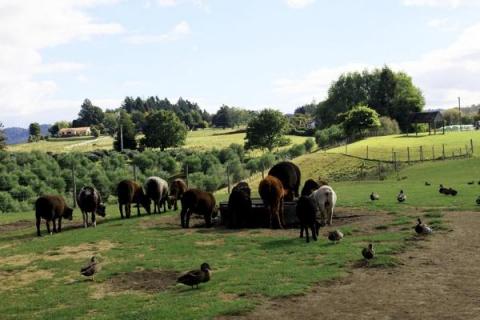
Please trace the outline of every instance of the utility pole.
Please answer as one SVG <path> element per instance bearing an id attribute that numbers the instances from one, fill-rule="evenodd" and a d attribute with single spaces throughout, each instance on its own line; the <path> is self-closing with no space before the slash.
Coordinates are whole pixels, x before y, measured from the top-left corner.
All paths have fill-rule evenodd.
<path id="1" fill-rule="evenodd" d="M 462 131 L 461 120 L 461 99 L 462 98 L 458 97 L 458 102 L 459 118 L 459 127 L 460 131 Z"/>
<path id="2" fill-rule="evenodd" d="M 120 149 L 122 153 L 124 148 L 123 137 L 123 126 L 121 122 L 120 123 Z"/>

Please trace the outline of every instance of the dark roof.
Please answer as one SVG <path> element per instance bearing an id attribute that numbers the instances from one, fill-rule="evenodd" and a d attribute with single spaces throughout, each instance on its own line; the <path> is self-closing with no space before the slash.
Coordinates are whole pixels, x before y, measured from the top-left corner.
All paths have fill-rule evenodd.
<path id="1" fill-rule="evenodd" d="M 435 121 L 442 121 L 443 117 L 440 111 L 434 111 L 432 112 L 422 112 L 412 113 L 411 116 L 411 122 L 424 123 L 431 123 Z"/>

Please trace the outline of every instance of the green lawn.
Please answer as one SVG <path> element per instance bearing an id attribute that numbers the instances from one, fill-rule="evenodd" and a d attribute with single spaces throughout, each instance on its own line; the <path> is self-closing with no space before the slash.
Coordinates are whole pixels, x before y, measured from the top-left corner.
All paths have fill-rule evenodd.
<path id="1" fill-rule="evenodd" d="M 328 150 L 328 152 L 337 153 L 345 153 L 363 158 L 367 158 L 367 145 L 368 147 L 368 158 L 392 161 L 392 153 L 396 151 L 397 160 L 402 161 L 407 161 L 408 157 L 408 153 L 407 148 L 410 147 L 410 160 L 420 160 L 420 146 L 422 148 L 424 159 L 432 159 L 433 155 L 437 158 L 442 156 L 444 145 L 446 157 L 450 157 L 452 153 L 459 154 L 461 149 L 462 153 L 465 153 L 465 148 L 470 149 L 470 140 L 473 140 L 474 148 L 474 154 L 480 156 L 480 131 L 476 131 L 456 132 L 449 132 L 444 135 L 440 134 L 434 135 L 422 134 L 418 136 L 412 135 L 408 136 L 404 135 L 397 135 L 368 138 L 355 143 Z"/>

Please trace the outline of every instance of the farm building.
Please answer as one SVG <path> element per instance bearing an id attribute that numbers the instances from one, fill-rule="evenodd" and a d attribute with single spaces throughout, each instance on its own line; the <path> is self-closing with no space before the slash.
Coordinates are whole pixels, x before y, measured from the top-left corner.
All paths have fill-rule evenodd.
<path id="1" fill-rule="evenodd" d="M 91 135 L 91 131 L 90 127 L 80 127 L 78 128 L 64 128 L 59 130 L 58 135 L 60 137 L 66 137 L 85 136 L 89 136 Z"/>
<path id="2" fill-rule="evenodd" d="M 418 112 L 410 114 L 410 122 L 415 124 L 415 133 L 418 134 L 418 124 L 428 124 L 428 131 L 430 135 L 433 127 L 434 134 L 436 134 L 436 130 L 440 122 L 443 129 L 443 134 L 445 130 L 445 125 L 443 116 L 440 111 L 431 111 L 429 112 Z"/>

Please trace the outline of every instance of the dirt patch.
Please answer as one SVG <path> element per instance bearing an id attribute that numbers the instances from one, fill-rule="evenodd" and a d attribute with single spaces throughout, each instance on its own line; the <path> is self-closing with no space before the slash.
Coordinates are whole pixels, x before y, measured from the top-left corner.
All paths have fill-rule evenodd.
<path id="1" fill-rule="evenodd" d="M 26 286 L 39 280 L 50 279 L 55 275 L 51 272 L 46 270 L 39 270 L 35 268 L 28 268 L 21 270 L 8 272 L 4 271 L 0 271 L 0 286 L 1 290 L 5 290 L 14 289 L 19 287 Z"/>
<path id="2" fill-rule="evenodd" d="M 14 231 L 27 228 L 34 226 L 34 224 L 29 220 L 20 220 L 12 223 L 2 224 L 0 226 L 0 232 L 7 232 Z"/>
<path id="3" fill-rule="evenodd" d="M 28 265 L 29 264 L 34 260 L 34 255 L 12 255 L 14 256 L 1 257 L 0 260 L 0 265 L 5 266 L 3 265 L 15 266 L 15 267 Z"/>
<path id="4" fill-rule="evenodd" d="M 453 232 L 436 233 L 431 236 L 423 238 L 421 242 L 411 242 L 414 247 L 397 257 L 401 262 L 401 266 L 393 269 L 373 268 L 357 268 L 345 279 L 320 284 L 304 295 L 290 298 L 276 299 L 267 302 L 259 307 L 252 313 L 245 316 L 219 317 L 219 319 L 341 319 L 345 320 L 354 319 L 478 319 L 480 290 L 480 255 L 476 254 L 480 248 L 480 220 L 476 212 L 449 212 L 444 215 L 450 221 Z"/>
<path id="5" fill-rule="evenodd" d="M 223 246 L 225 242 L 224 243 L 224 239 L 214 239 L 216 240 L 211 240 L 199 241 L 195 242 L 195 245 L 200 246 Z"/>
<path id="6" fill-rule="evenodd" d="M 70 258 L 76 260 L 84 260 L 90 258 L 94 255 L 96 255 L 99 253 L 106 252 L 110 250 L 116 246 L 115 244 L 106 240 L 102 240 L 96 243 L 87 243 L 81 244 L 77 246 L 65 246 L 58 249 L 52 251 L 48 251 L 42 258 L 45 260 L 53 261 L 57 261 Z"/>
<path id="7" fill-rule="evenodd" d="M 176 284 L 176 281 L 180 273 L 175 271 L 163 270 L 144 270 L 119 274 L 109 279 L 104 283 L 108 291 L 115 292 L 130 291 L 128 290 L 140 291 L 150 293 L 155 293 L 163 291 Z"/>
<path id="8" fill-rule="evenodd" d="M 238 300 L 239 296 L 235 294 L 225 293 L 220 293 L 218 297 L 219 297 L 220 300 L 227 302 Z"/>

